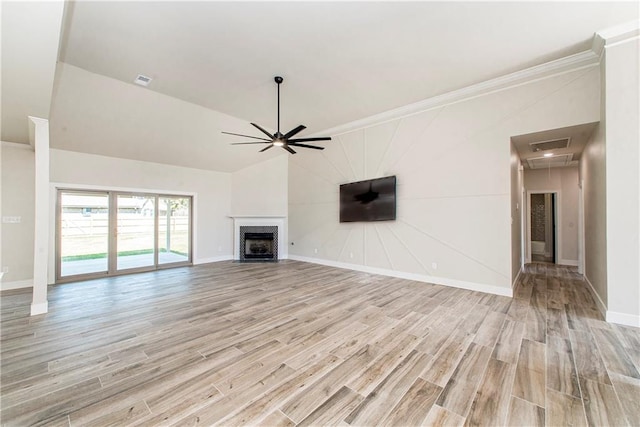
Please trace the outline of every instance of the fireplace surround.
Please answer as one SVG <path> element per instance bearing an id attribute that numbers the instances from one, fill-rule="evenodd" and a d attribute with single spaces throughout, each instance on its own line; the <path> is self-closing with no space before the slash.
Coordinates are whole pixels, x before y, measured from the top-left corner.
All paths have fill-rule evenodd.
<path id="1" fill-rule="evenodd" d="M 274 262 L 278 260 L 278 226 L 240 226 L 240 241 L 239 260 L 242 262 L 254 262 L 258 261 L 265 262 Z"/>
<path id="2" fill-rule="evenodd" d="M 288 258 L 287 231 L 287 223 L 286 216 L 274 215 L 250 215 L 234 214 L 229 216 L 233 221 L 233 242 L 234 240 L 233 260 L 241 262 L 259 262 L 264 260 L 248 260 L 243 255 L 246 250 L 246 245 L 242 247 L 242 243 L 245 239 L 243 235 L 241 237 L 241 227 L 244 232 L 255 232 L 259 233 L 266 232 L 273 233 L 274 236 L 273 245 L 274 256 L 272 260 L 267 260 L 267 262 L 276 262 L 279 260 Z"/>

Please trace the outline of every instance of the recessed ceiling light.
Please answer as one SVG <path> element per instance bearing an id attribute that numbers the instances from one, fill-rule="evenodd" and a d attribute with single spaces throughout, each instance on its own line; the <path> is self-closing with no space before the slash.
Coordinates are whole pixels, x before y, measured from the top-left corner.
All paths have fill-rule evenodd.
<path id="1" fill-rule="evenodd" d="M 546 153 L 542 156 L 547 157 L 551 157 L 555 154 L 551 153 Z"/>
<path id="2" fill-rule="evenodd" d="M 152 80 L 152 78 L 144 75 L 139 74 L 135 79 L 134 82 L 135 83 L 142 86 L 147 87 L 150 83 Z"/>

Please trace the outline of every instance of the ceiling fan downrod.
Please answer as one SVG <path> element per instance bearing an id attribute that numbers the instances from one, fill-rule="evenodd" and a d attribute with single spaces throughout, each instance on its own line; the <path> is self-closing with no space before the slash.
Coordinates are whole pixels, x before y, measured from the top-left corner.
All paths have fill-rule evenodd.
<path id="1" fill-rule="evenodd" d="M 280 131 L 280 85 L 283 81 L 283 77 L 279 76 L 274 76 L 274 80 L 277 84 L 277 134 L 278 138 L 279 138 L 283 137 Z"/>

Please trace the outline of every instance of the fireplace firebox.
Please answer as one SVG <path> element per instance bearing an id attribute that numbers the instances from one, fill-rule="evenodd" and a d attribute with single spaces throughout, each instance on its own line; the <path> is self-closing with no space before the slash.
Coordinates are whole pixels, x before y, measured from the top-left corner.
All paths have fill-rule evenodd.
<path id="1" fill-rule="evenodd" d="M 240 261 L 248 262 L 255 261 L 278 261 L 277 248 L 277 227 L 265 226 L 240 226 Z"/>

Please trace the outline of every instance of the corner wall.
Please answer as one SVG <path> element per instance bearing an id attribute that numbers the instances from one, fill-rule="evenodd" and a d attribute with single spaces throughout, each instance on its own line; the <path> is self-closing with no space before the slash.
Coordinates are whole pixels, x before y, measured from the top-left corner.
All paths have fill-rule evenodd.
<path id="1" fill-rule="evenodd" d="M 607 270 L 607 321 L 640 327 L 640 146 L 640 29 L 636 21 L 635 27 L 629 31 L 629 38 L 623 41 L 607 40 L 604 53 L 605 76 L 605 103 L 606 125 L 605 130 L 606 152 L 606 196 Z"/>
<path id="2" fill-rule="evenodd" d="M 231 214 L 266 216 L 277 215 L 286 216 L 288 207 L 287 188 L 288 179 L 287 158 L 288 154 L 286 154 L 240 170 L 231 174 Z"/>
<path id="3" fill-rule="evenodd" d="M 2 142 L 2 158 L 1 171 L 2 191 L 1 195 L 2 201 L 1 215 L 3 219 L 7 217 L 20 218 L 18 223 L 3 223 L 1 239 L 2 251 L 1 267 L 9 269 L 2 277 L 1 290 L 32 286 L 33 282 L 34 263 L 35 187 L 35 153 L 31 145 Z"/>
<path id="4" fill-rule="evenodd" d="M 512 254 L 511 161 L 510 136 L 599 120 L 599 72 L 596 65 L 434 108 L 424 112 L 335 136 L 323 152 L 301 153 L 289 158 L 289 213 L 290 257 L 299 259 L 507 295 L 511 295 L 512 281 L 516 274 Z M 397 221 L 339 224 L 338 184 L 395 174 L 398 178 Z"/>
<path id="5" fill-rule="evenodd" d="M 584 209 L 584 276 L 596 294 L 596 302 L 604 316 L 608 302 L 607 293 L 607 251 L 606 244 L 607 240 L 606 227 L 606 164 L 604 130 L 606 125 L 604 121 L 604 110 L 603 119 L 597 126 L 582 153 L 579 169 L 582 186 Z"/>
<path id="6" fill-rule="evenodd" d="M 511 198 L 510 202 L 511 216 L 511 277 L 512 287 L 514 286 L 521 269 L 523 263 L 522 240 L 522 212 L 525 205 L 522 200 L 523 176 L 523 170 L 519 155 L 512 141 L 510 143 L 510 170 Z"/>

